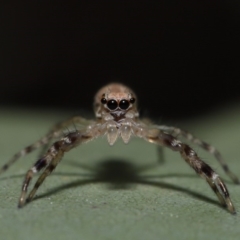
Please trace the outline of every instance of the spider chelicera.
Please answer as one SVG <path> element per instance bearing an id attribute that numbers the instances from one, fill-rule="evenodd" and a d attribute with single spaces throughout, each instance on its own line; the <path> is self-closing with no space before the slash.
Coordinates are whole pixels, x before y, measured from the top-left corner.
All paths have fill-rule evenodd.
<path id="1" fill-rule="evenodd" d="M 130 88 L 118 83 L 111 83 L 98 91 L 95 97 L 94 105 L 96 120 L 87 120 L 79 116 L 72 118 L 53 127 L 51 131 L 41 139 L 17 153 L 0 169 L 0 173 L 5 171 L 16 161 L 21 157 L 26 155 L 36 149 L 42 146 L 47 145 L 54 139 L 60 139 L 53 143 L 46 153 L 28 170 L 25 176 L 19 201 L 17 206 L 22 207 L 27 202 L 31 201 L 35 195 L 36 191 L 46 178 L 56 167 L 65 153 L 81 144 L 106 134 L 108 143 L 112 145 L 116 142 L 117 138 L 122 138 L 124 143 L 128 143 L 132 135 L 136 136 L 144 139 L 149 142 L 164 146 L 180 153 L 185 162 L 191 166 L 199 176 L 205 179 L 217 196 L 221 204 L 226 207 L 231 213 L 235 214 L 235 209 L 231 200 L 226 186 L 219 176 L 210 166 L 200 159 L 194 150 L 186 144 L 177 139 L 175 136 L 180 136 L 185 138 L 191 142 L 198 145 L 215 156 L 225 172 L 235 183 L 239 184 L 239 180 L 229 169 L 219 152 L 214 147 L 199 139 L 187 132 L 175 127 L 160 125 L 155 125 L 147 121 L 139 119 L 139 113 L 137 109 L 137 99 L 135 94 Z M 34 174 L 41 171 L 43 170 L 30 193 L 26 198 L 28 186 L 32 179 Z M 76 126 L 75 130 L 62 137 L 62 131 L 72 124 Z M 86 126 L 78 129 L 77 125 Z"/>

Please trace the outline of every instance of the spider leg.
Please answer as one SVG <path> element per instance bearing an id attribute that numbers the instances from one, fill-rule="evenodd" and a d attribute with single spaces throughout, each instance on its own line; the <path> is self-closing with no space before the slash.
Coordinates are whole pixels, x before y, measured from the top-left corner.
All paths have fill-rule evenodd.
<path id="1" fill-rule="evenodd" d="M 0 169 L 0 174 L 4 172 L 19 159 L 24 156 L 30 153 L 44 145 L 48 143 L 52 137 L 47 135 L 42 138 L 34 143 L 30 145 L 18 152 L 3 165 Z"/>
<path id="2" fill-rule="evenodd" d="M 151 131 L 152 129 L 147 132 L 145 139 L 150 142 L 158 144 L 162 146 L 166 146 L 174 151 L 178 151 L 184 159 L 195 171 L 199 175 L 208 182 L 208 183 L 217 196 L 219 200 L 222 205 L 227 207 L 227 208 L 232 214 L 236 213 L 232 202 L 230 198 L 229 193 L 226 186 L 217 174 L 210 166 L 200 159 L 194 150 L 171 135 L 161 131 Z"/>
<path id="3" fill-rule="evenodd" d="M 63 135 L 63 131 L 73 126 L 75 128 L 76 128 L 75 125 L 84 125 L 89 124 L 89 120 L 86 119 L 79 116 L 76 116 L 59 123 L 58 123 L 52 127 L 49 131 L 46 136 L 49 136 L 49 140 L 48 143 L 44 145 L 40 152 L 39 157 L 41 157 L 47 150 L 50 147 L 51 141 L 52 140 L 55 138 L 57 138 Z"/>
<path id="4" fill-rule="evenodd" d="M 18 207 L 22 207 L 25 203 L 26 200 L 28 202 L 32 200 L 36 192 L 39 187 L 43 182 L 48 175 L 54 170 L 62 158 L 65 152 L 67 152 L 81 143 L 91 139 L 93 137 L 89 135 L 85 135 L 78 131 L 75 131 L 68 134 L 60 140 L 54 143 L 44 156 L 37 161 L 31 169 L 27 171 L 22 187 L 22 191 L 19 200 Z M 43 169 L 44 168 L 45 168 L 41 175 L 39 177 L 30 193 L 26 199 L 27 190 L 30 183 L 33 177 L 33 175 Z"/>
<path id="5" fill-rule="evenodd" d="M 190 133 L 181 129 L 175 127 L 161 126 L 157 126 L 157 128 L 165 132 L 167 132 L 177 136 L 181 136 L 185 138 L 189 141 L 199 146 L 205 150 L 213 155 L 217 160 L 225 172 L 234 183 L 239 184 L 240 184 L 240 182 L 238 178 L 229 168 L 227 164 L 218 150 L 213 146 L 197 138 Z"/>
<path id="6" fill-rule="evenodd" d="M 161 164 L 162 164 L 165 162 L 164 159 L 165 161 L 164 156 L 163 147 L 158 145 L 157 146 L 157 159 L 158 157 L 157 161 Z"/>
<path id="7" fill-rule="evenodd" d="M 30 145 L 18 152 L 3 165 L 0 169 L 0 174 L 5 171 L 19 159 L 24 156 L 45 145 L 49 146 L 48 145 L 52 139 L 60 137 L 62 135 L 63 135 L 62 131 L 63 129 L 71 124 L 75 123 L 78 124 L 84 122 L 84 123 L 88 121 L 80 117 L 75 117 L 56 125 L 51 131 L 43 137 L 34 143 Z M 46 150 L 45 148 L 45 150 L 44 153 Z"/>
<path id="8" fill-rule="evenodd" d="M 158 145 L 157 146 L 157 158 L 158 158 L 157 160 L 160 164 L 164 163 L 164 158 L 163 147 Z M 141 119 L 141 123 L 146 124 L 144 125 L 152 126 L 153 124 L 152 120 L 148 118 L 144 117 L 146 118 L 143 118 Z M 160 127 L 162 126 L 158 126 L 156 127 Z"/>

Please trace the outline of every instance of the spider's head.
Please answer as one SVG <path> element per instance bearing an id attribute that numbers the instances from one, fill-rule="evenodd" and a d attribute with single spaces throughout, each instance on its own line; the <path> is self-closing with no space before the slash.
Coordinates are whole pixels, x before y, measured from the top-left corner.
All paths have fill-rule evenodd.
<path id="1" fill-rule="evenodd" d="M 96 117 L 101 118 L 107 113 L 108 113 L 116 119 L 121 120 L 124 116 L 125 118 L 126 113 L 132 110 L 133 113 L 128 116 L 136 117 L 138 114 L 136 107 L 136 96 L 132 90 L 125 86 L 121 84 L 117 83 L 112 83 L 100 89 L 95 98 L 95 109 Z"/>

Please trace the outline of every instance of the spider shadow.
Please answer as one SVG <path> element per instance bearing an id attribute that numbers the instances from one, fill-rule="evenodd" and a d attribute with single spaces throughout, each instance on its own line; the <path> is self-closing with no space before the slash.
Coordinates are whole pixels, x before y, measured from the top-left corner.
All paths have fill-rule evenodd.
<path id="1" fill-rule="evenodd" d="M 207 202 L 214 205 L 220 206 L 219 202 L 192 190 L 187 189 L 183 187 L 174 185 L 169 183 L 156 181 L 156 178 L 160 179 L 172 177 L 199 177 L 195 175 L 178 174 L 150 175 L 142 175 L 146 170 L 156 167 L 156 164 L 150 164 L 139 167 L 129 161 L 115 158 L 101 161 L 96 165 L 92 166 L 81 164 L 74 162 L 69 163 L 75 167 L 82 168 L 89 171 L 91 173 L 83 175 L 88 179 L 75 180 L 69 183 L 59 186 L 55 187 L 47 192 L 39 195 L 34 198 L 33 201 L 53 195 L 66 189 L 73 188 L 93 183 L 104 183 L 108 184 L 108 188 L 112 190 L 119 189 L 127 189 L 131 188 L 136 184 L 141 184 L 153 186 L 158 187 L 164 189 L 168 189 L 184 193 L 199 200 Z M 82 174 L 74 173 L 56 173 L 53 175 L 72 176 L 83 176 Z"/>

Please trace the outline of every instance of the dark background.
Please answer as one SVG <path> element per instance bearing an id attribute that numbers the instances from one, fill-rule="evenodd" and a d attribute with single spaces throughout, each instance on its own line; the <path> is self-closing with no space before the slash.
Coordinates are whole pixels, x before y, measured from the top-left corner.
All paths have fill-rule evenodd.
<path id="1" fill-rule="evenodd" d="M 0 102 L 1 106 L 22 106 L 38 108 L 43 107 L 62 109 L 91 109 L 94 94 L 102 85 L 112 81 L 120 81 L 132 87 L 138 95 L 141 109 L 149 115 L 166 119 L 175 119 L 194 116 L 207 113 L 226 104 L 231 104 L 240 100 L 239 89 L 239 83 L 240 5 L 238 1 L 196 0 L 188 1 L 184 0 L 180 1 L 165 0 L 161 1 L 130 1 L 31 1 L 27 2 L 17 1 L 6 1 L 1 4 L 1 41 Z"/>

